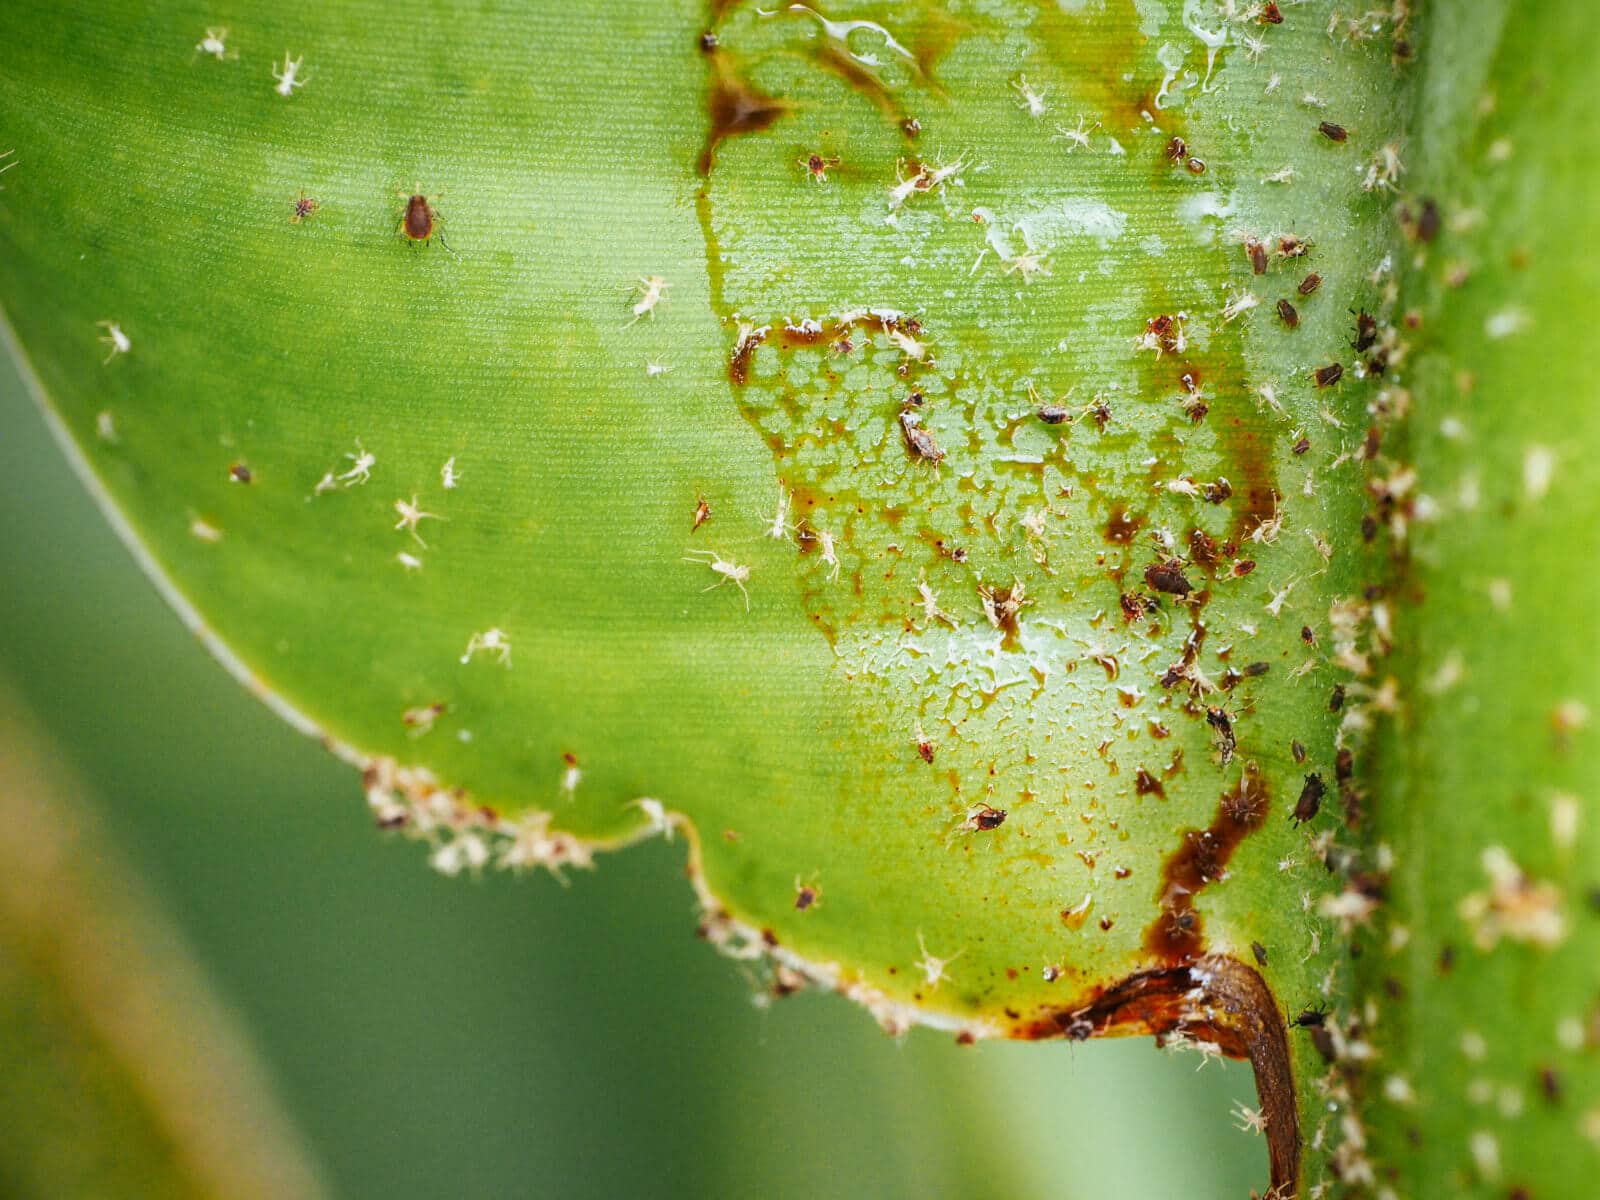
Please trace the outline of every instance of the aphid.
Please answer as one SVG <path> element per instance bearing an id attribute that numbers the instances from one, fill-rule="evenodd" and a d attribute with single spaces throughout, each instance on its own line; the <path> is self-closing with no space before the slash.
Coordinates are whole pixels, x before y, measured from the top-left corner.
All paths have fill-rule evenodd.
<path id="1" fill-rule="evenodd" d="M 1286 299 L 1278 299 L 1276 306 L 1278 315 L 1284 324 L 1291 329 L 1297 328 L 1299 323 L 1299 315 L 1293 304 Z"/>
<path id="2" fill-rule="evenodd" d="M 1080 116 L 1077 126 L 1070 129 L 1062 125 L 1056 125 L 1056 133 L 1051 140 L 1067 143 L 1067 153 L 1071 154 L 1078 148 L 1089 148 L 1090 136 L 1094 129 L 1099 128 L 1099 121 L 1092 126 L 1088 125 L 1085 118 Z"/>
<path id="3" fill-rule="evenodd" d="M 1308 452 L 1311 447 L 1311 443 L 1308 438 L 1302 437 L 1293 445 L 1291 453 L 1297 456 L 1301 456 Z"/>
<path id="4" fill-rule="evenodd" d="M 820 546 L 820 555 L 823 562 L 832 568 L 829 574 L 829 579 L 836 582 L 839 577 L 841 565 L 837 557 L 835 543 L 831 531 L 818 529 L 815 534 Z"/>
<path id="5" fill-rule="evenodd" d="M 1153 563 L 1147 567 L 1144 573 L 1145 582 L 1155 591 L 1180 597 L 1186 597 L 1194 589 L 1183 573 L 1181 563 L 1173 558 L 1163 562 Z"/>
<path id="6" fill-rule="evenodd" d="M 463 664 L 469 663 L 479 650 L 495 653 L 498 663 L 510 667 L 511 645 L 509 637 L 501 630 L 496 627 L 483 632 L 472 634 L 465 652 L 459 661 Z"/>
<path id="7" fill-rule="evenodd" d="M 1010 85 L 1019 95 L 1019 107 L 1025 110 L 1033 119 L 1040 119 L 1049 109 L 1046 103 L 1047 89 L 1036 88 L 1028 83 L 1025 76 Z"/>
<path id="8" fill-rule="evenodd" d="M 946 453 L 938 446 L 932 434 L 921 427 L 920 418 L 913 409 L 902 409 L 898 418 L 902 431 L 903 438 L 909 452 L 916 458 L 939 466 Z"/>
<path id="9" fill-rule="evenodd" d="M 1297 235 L 1288 234 L 1280 237 L 1277 251 L 1280 257 L 1287 258 L 1301 257 L 1307 254 L 1310 248 L 1310 243 Z"/>
<path id="10" fill-rule="evenodd" d="M 795 881 L 796 897 L 794 906 L 797 911 L 806 912 L 817 904 L 820 898 L 820 890 L 815 886 L 802 883 L 798 877 Z"/>
<path id="11" fill-rule="evenodd" d="M 1183 161 L 1188 155 L 1188 149 L 1184 140 L 1180 137 L 1173 136 L 1166 145 L 1165 150 L 1166 157 L 1174 163 Z"/>
<path id="12" fill-rule="evenodd" d="M 1186 349 L 1187 343 L 1184 327 L 1184 315 L 1161 314 L 1148 320 L 1145 334 L 1139 339 L 1138 348 L 1155 350 L 1158 358 L 1162 353 L 1181 353 Z"/>
<path id="13" fill-rule="evenodd" d="M 195 47 L 196 53 L 213 55 L 218 61 L 223 61 L 226 55 L 226 49 L 225 40 L 229 31 L 226 27 L 208 27 L 202 39 Z"/>
<path id="14" fill-rule="evenodd" d="M 1041 404 L 1036 411 L 1037 418 L 1048 425 L 1059 425 L 1066 421 L 1070 414 L 1066 408 L 1052 404 Z"/>
<path id="15" fill-rule="evenodd" d="M 743 565 L 724 559 L 712 550 L 691 550 L 684 556 L 684 561 L 707 566 L 720 578 L 701 591 L 707 591 L 720 587 L 729 582 L 733 582 L 743 595 L 746 609 L 749 610 L 749 597 L 745 585 L 749 578 L 751 569 L 748 565 Z"/>
<path id="16" fill-rule="evenodd" d="M 1322 799 L 1327 791 L 1320 774 L 1312 773 L 1305 776 L 1303 788 L 1292 814 L 1292 820 L 1298 825 L 1312 820 L 1319 812 Z"/>
<path id="17" fill-rule="evenodd" d="M 839 167 L 841 160 L 839 156 L 826 156 L 816 153 L 812 153 L 796 161 L 808 172 L 812 181 L 817 184 L 827 184 L 827 169 Z"/>
<path id="18" fill-rule="evenodd" d="M 397 530 L 403 529 L 409 532 L 417 544 L 426 548 L 426 543 L 418 534 L 418 523 L 424 519 L 440 519 L 437 515 L 420 510 L 416 496 L 414 495 L 409 502 L 398 498 L 394 503 L 393 508 L 399 515 L 399 519 L 393 528 Z"/>
<path id="19" fill-rule="evenodd" d="M 1235 562 L 1230 569 L 1230 575 L 1234 578 L 1243 578 L 1254 570 L 1257 563 L 1253 560 L 1243 559 Z"/>
<path id="20" fill-rule="evenodd" d="M 972 832 L 993 830 L 1003 824 L 1008 815 L 1006 810 L 994 808 L 986 803 L 979 803 L 967 816 L 960 828 Z"/>
<path id="21" fill-rule="evenodd" d="M 696 531 L 712 516 L 712 510 L 706 497 L 701 493 L 697 498 L 692 518 L 691 534 Z"/>
<path id="22" fill-rule="evenodd" d="M 1442 221 L 1437 203 L 1431 198 L 1424 198 L 1422 210 L 1416 221 L 1416 238 L 1424 242 L 1432 242 L 1437 235 Z"/>
<path id="23" fill-rule="evenodd" d="M 303 191 L 294 204 L 292 214 L 289 219 L 291 223 L 299 224 L 315 214 L 320 206 L 319 202 L 313 198 L 307 197 Z"/>
<path id="24" fill-rule="evenodd" d="M 936 744 L 929 739 L 923 730 L 919 722 L 916 726 L 914 742 L 919 756 L 924 762 L 931 765 L 933 763 L 936 751 Z"/>
<path id="25" fill-rule="evenodd" d="M 1564 1089 L 1563 1081 L 1556 1069 L 1550 1066 L 1543 1066 L 1539 1073 L 1541 1091 L 1549 1103 L 1557 1103 L 1561 1100 Z"/>
<path id="26" fill-rule="evenodd" d="M 1237 1104 L 1232 1114 L 1236 1119 L 1235 1127 L 1242 1132 L 1259 1134 L 1264 1134 L 1267 1127 L 1267 1118 L 1260 1109 L 1251 1108 L 1241 1102 Z"/>
<path id="27" fill-rule="evenodd" d="M 1335 123 L 1323 120 L 1318 126 L 1318 130 L 1325 138 L 1336 143 L 1343 143 L 1347 141 L 1348 131 L 1343 127 Z"/>
<path id="28" fill-rule="evenodd" d="M 1226 767 L 1231 761 L 1237 745 L 1235 733 L 1231 717 L 1225 710 L 1217 706 L 1207 706 L 1205 716 L 1207 723 L 1213 730 L 1213 742 L 1221 757 L 1221 766 Z"/>
<path id="29" fill-rule="evenodd" d="M 237 462 L 229 466 L 228 477 L 231 482 L 243 484 L 250 484 L 253 480 L 253 475 L 248 465 L 242 462 Z"/>
<path id="30" fill-rule="evenodd" d="M 1258 23 L 1278 25 L 1283 23 L 1283 17 L 1278 4 L 1270 1 L 1263 6 L 1257 17 Z"/>
<path id="31" fill-rule="evenodd" d="M 302 86 L 310 80 L 297 78 L 304 58 L 291 59 L 286 51 L 282 72 L 275 65 L 272 69 L 272 76 L 277 82 L 274 90 L 281 96 L 287 98 L 292 96 L 295 89 Z"/>
<path id="32" fill-rule="evenodd" d="M 1192 174 L 1197 176 L 1204 174 L 1207 168 L 1206 163 L 1202 159 L 1192 156 L 1185 161 L 1185 168 Z"/>
<path id="33" fill-rule="evenodd" d="M 429 197 L 422 194 L 419 185 L 412 193 L 398 192 L 397 194 L 406 200 L 397 228 L 409 242 L 429 243 L 444 219 L 432 206 L 431 202 L 440 198 L 442 194 Z"/>
<path id="34" fill-rule="evenodd" d="M 1364 351 L 1371 347 L 1376 341 L 1378 336 L 1378 325 L 1376 319 L 1364 311 L 1357 313 L 1356 322 L 1356 339 L 1352 346 L 1358 351 Z"/>
<path id="35" fill-rule="evenodd" d="M 1291 740 L 1291 755 L 1295 763 L 1302 764 L 1306 761 L 1307 755 L 1306 747 L 1299 740 Z"/>
<path id="36" fill-rule="evenodd" d="M 346 487 L 367 483 L 370 478 L 370 472 L 376 461 L 375 456 L 364 448 L 359 439 L 356 440 L 357 452 L 353 454 L 347 453 L 343 456 L 352 462 L 352 467 L 336 478 Z"/>
<path id="37" fill-rule="evenodd" d="M 1328 707 L 1330 712 L 1337 713 L 1343 709 L 1346 696 L 1346 692 L 1343 683 L 1334 685 L 1331 693 Z"/>
<path id="38" fill-rule="evenodd" d="M 640 277 L 636 288 L 639 298 L 632 306 L 633 319 L 624 328 L 629 327 L 647 315 L 652 317 L 656 308 L 666 297 L 666 293 L 670 286 L 663 277 L 654 274 Z"/>
<path id="39" fill-rule="evenodd" d="M 768 529 L 767 536 L 776 540 L 788 540 L 789 527 L 788 516 L 791 495 L 780 483 L 779 498 L 775 514 Z"/>
<path id="40" fill-rule="evenodd" d="M 447 705 L 442 702 L 436 702 L 431 704 L 406 709 L 402 714 L 402 724 L 416 736 L 421 736 L 430 731 L 434 723 L 446 710 Z"/>
<path id="41" fill-rule="evenodd" d="M 1336 780 L 1341 783 L 1348 781 L 1353 777 L 1354 767 L 1354 752 L 1347 748 L 1337 751 L 1335 765 Z"/>
<path id="42" fill-rule="evenodd" d="M 946 969 L 950 963 L 961 957 L 964 949 L 947 959 L 940 959 L 931 955 L 927 949 L 922 933 L 919 930 L 918 941 L 924 957 L 913 964 L 922 970 L 926 985 L 931 989 L 937 989 L 938 985 L 946 976 Z"/>
<path id="43" fill-rule="evenodd" d="M 1268 953 L 1266 947 L 1258 941 L 1252 941 L 1251 948 L 1253 956 L 1260 967 L 1265 968 L 1268 964 Z"/>
<path id="44" fill-rule="evenodd" d="M 993 627 L 1014 630 L 1017 618 L 1022 608 L 1031 603 L 1026 596 L 1024 586 L 1020 580 L 1015 580 L 1010 588 L 980 586 L 978 590 L 985 615 Z"/>
<path id="45" fill-rule="evenodd" d="M 98 339 L 103 344 L 109 345 L 110 349 L 102 364 L 107 364 L 119 354 L 124 355 L 131 351 L 131 341 L 116 321 L 106 320 L 98 322 L 99 327 L 106 329 L 106 334 Z"/>
<path id="46" fill-rule="evenodd" d="M 1294 1026 L 1310 1029 L 1324 1027 L 1329 1010 L 1324 1006 L 1307 1006 L 1291 1022 Z"/>
<path id="47" fill-rule="evenodd" d="M 1268 256 L 1266 248 L 1257 238 L 1251 237 L 1245 243 L 1246 252 L 1251 262 L 1253 273 L 1257 275 L 1265 274 L 1268 268 Z"/>
<path id="48" fill-rule="evenodd" d="M 939 608 L 937 602 L 938 596 L 924 579 L 918 582 L 918 590 L 922 604 L 926 621 L 930 624 L 936 620 L 941 621 L 952 628 L 956 627 L 956 621 L 952 616 Z"/>
<path id="49" fill-rule="evenodd" d="M 1299 294 L 1303 296 L 1309 296 L 1317 290 L 1322 281 L 1321 276 L 1315 272 L 1311 272 L 1301 282 L 1298 287 Z"/>
<path id="50" fill-rule="evenodd" d="M 1313 379 L 1316 386 L 1320 388 L 1324 388 L 1337 384 L 1344 374 L 1344 369 L 1341 364 L 1335 363 L 1315 369 L 1313 373 Z"/>

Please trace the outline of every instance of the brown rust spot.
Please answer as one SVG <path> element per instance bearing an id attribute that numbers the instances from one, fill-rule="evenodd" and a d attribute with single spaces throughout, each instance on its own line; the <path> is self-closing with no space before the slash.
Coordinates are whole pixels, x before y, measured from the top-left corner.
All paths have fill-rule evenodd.
<path id="1" fill-rule="evenodd" d="M 1225 875 L 1228 862 L 1243 839 L 1263 825 L 1270 805 L 1266 784 L 1254 762 L 1247 763 L 1238 783 L 1221 797 L 1216 815 L 1206 830 L 1185 830 L 1179 846 L 1163 864 L 1160 888 L 1156 897 L 1160 913 L 1145 931 L 1144 944 L 1150 953 L 1170 963 L 1190 962 L 1201 954 L 1204 944 L 1202 922 L 1194 907 L 1195 896 L 1206 886 Z"/>
<path id="2" fill-rule="evenodd" d="M 715 163 L 717 151 L 722 142 L 730 138 L 766 129 L 793 111 L 793 106 L 786 101 L 761 93 L 736 73 L 725 51 L 713 47 L 710 53 L 714 76 L 706 99 L 709 122 L 706 142 L 698 160 L 698 170 L 703 177 L 709 175 Z"/>
<path id="3" fill-rule="evenodd" d="M 1119 505 L 1113 508 L 1105 526 L 1104 537 L 1108 544 L 1130 545 L 1148 520 L 1144 514 L 1130 514 L 1123 506 Z"/>

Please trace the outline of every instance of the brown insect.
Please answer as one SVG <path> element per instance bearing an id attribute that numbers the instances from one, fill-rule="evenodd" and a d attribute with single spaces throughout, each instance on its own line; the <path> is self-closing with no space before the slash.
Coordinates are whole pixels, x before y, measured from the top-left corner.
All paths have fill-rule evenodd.
<path id="1" fill-rule="evenodd" d="M 1321 1028 L 1325 1023 L 1328 1013 L 1327 1008 L 1320 1007 L 1307 1007 L 1293 1019 L 1292 1024 L 1301 1028 Z"/>
<path id="2" fill-rule="evenodd" d="M 1165 148 L 1165 154 L 1172 162 L 1180 162 L 1186 158 L 1188 149 L 1184 139 L 1175 136 L 1169 140 Z"/>
<path id="3" fill-rule="evenodd" d="M 1206 721 L 1213 731 L 1213 741 L 1221 756 L 1221 764 L 1224 768 L 1230 763 L 1236 748 L 1236 737 L 1230 715 L 1219 706 L 1208 706 L 1206 710 Z"/>
<path id="4" fill-rule="evenodd" d="M 299 224 L 312 216 L 320 206 L 319 202 L 313 198 L 308 197 L 302 192 L 294 204 L 293 212 L 289 219 L 291 223 Z"/>
<path id="5" fill-rule="evenodd" d="M 1278 247 L 1278 254 L 1285 258 L 1301 257 L 1307 254 L 1310 248 L 1310 243 L 1297 235 L 1289 234 L 1280 237 Z"/>
<path id="6" fill-rule="evenodd" d="M 914 457 L 937 466 L 941 463 L 946 454 L 937 444 L 932 434 L 921 426 L 918 414 L 909 408 L 901 411 L 899 417 L 903 438 L 908 450 Z"/>
<path id="7" fill-rule="evenodd" d="M 1276 306 L 1278 315 L 1285 325 L 1291 329 L 1297 328 L 1299 323 L 1299 313 L 1287 299 L 1279 299 Z"/>
<path id="8" fill-rule="evenodd" d="M 1158 592 L 1183 597 L 1188 595 L 1193 589 L 1191 584 L 1183 573 L 1179 560 L 1168 560 L 1163 562 L 1153 563 L 1145 569 L 1144 578 L 1148 586 Z"/>
<path id="9" fill-rule="evenodd" d="M 1292 446 L 1292 453 L 1296 456 L 1301 456 L 1308 452 L 1311 447 L 1311 443 L 1308 438 L 1302 437 Z"/>
<path id="10" fill-rule="evenodd" d="M 1260 967 L 1265 968 L 1268 964 L 1268 953 L 1266 947 L 1258 941 L 1252 941 L 1251 948 L 1253 956 Z"/>
<path id="11" fill-rule="evenodd" d="M 1317 290 L 1322 281 L 1321 276 L 1316 271 L 1307 275 L 1298 286 L 1298 293 L 1303 296 L 1309 296 Z"/>
<path id="12" fill-rule="evenodd" d="M 1121 593 L 1119 600 L 1120 607 L 1125 619 L 1129 621 L 1140 620 L 1158 611 L 1159 604 L 1156 598 L 1140 593 Z"/>
<path id="13" fill-rule="evenodd" d="M 1320 775 L 1312 772 L 1305 777 L 1303 788 L 1292 814 L 1292 820 L 1298 825 L 1312 820 L 1318 813 L 1326 788 Z"/>
<path id="14" fill-rule="evenodd" d="M 1376 319 L 1364 311 L 1357 313 L 1356 322 L 1356 341 L 1352 344 L 1357 351 L 1364 351 L 1371 347 L 1376 341 L 1378 336 L 1378 325 Z"/>
<path id="15" fill-rule="evenodd" d="M 1258 16 L 1258 24 L 1282 24 L 1284 19 L 1277 3 L 1270 2 L 1265 4 Z"/>
<path id="16" fill-rule="evenodd" d="M 812 153 L 798 161 L 805 168 L 814 182 L 820 184 L 827 182 L 827 171 L 831 168 L 836 168 L 841 164 L 840 156 L 827 156 L 817 153 Z"/>
<path id="17" fill-rule="evenodd" d="M 1190 156 L 1185 163 L 1186 169 L 1192 174 L 1197 176 L 1204 174 L 1207 168 L 1205 162 L 1201 158 Z"/>
<path id="18" fill-rule="evenodd" d="M 795 907 L 797 911 L 805 912 L 815 905 L 819 897 L 818 891 L 814 886 L 802 884 L 796 879 L 796 892 Z"/>
<path id="19" fill-rule="evenodd" d="M 1050 425 L 1059 425 L 1066 421 L 1070 414 L 1066 408 L 1052 404 L 1042 404 L 1037 410 L 1036 414 L 1041 421 Z"/>
<path id="20" fill-rule="evenodd" d="M 251 469 L 244 462 L 236 462 L 229 467 L 229 477 L 232 482 L 247 484 L 252 483 L 253 477 Z"/>
<path id="21" fill-rule="evenodd" d="M 1347 141 L 1348 132 L 1344 127 L 1332 122 L 1324 121 L 1319 123 L 1318 130 L 1326 138 L 1336 143 L 1343 143 Z"/>
<path id="22" fill-rule="evenodd" d="M 432 205 L 443 193 L 430 197 L 421 193 L 419 184 L 418 190 L 410 194 L 397 192 L 406 202 L 397 226 L 397 231 L 402 232 L 409 242 L 428 244 L 436 234 L 444 241 L 438 227 L 443 224 L 443 218 Z"/>
<path id="23" fill-rule="evenodd" d="M 968 815 L 961 828 L 971 831 L 989 831 L 999 827 L 1006 819 L 1008 814 L 1006 810 L 994 808 L 986 804 L 980 804 Z"/>
<path id="24" fill-rule="evenodd" d="M 711 508 L 705 496 L 702 494 L 697 496 L 697 499 L 693 514 L 691 532 L 697 531 L 712 515 Z"/>
<path id="25" fill-rule="evenodd" d="M 1313 373 L 1313 379 L 1317 387 L 1322 388 L 1329 387 L 1339 382 L 1343 375 L 1344 369 L 1341 364 L 1335 363 L 1316 369 Z"/>
<path id="26" fill-rule="evenodd" d="M 1245 248 L 1251 263 L 1254 274 L 1259 275 L 1265 274 L 1268 268 L 1268 255 L 1265 246 L 1256 238 L 1252 237 L 1246 241 Z"/>

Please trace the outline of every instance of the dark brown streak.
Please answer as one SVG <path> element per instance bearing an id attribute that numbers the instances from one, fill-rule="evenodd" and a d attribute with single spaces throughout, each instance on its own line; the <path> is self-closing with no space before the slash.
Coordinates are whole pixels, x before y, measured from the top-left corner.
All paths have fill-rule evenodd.
<path id="1" fill-rule="evenodd" d="M 1269 1152 L 1271 1195 L 1282 1200 L 1296 1200 L 1300 1174 L 1301 1142 L 1287 1028 L 1270 990 L 1258 971 L 1232 956 L 1203 956 L 1190 965 L 1158 968 L 1133 974 L 1106 990 L 1085 1007 L 1060 1010 L 1015 1032 L 1022 1038 L 1067 1037 L 1078 1041 L 1092 1036 L 1175 1033 L 1216 1044 L 1229 1057 L 1248 1060 L 1253 1068 Z"/>

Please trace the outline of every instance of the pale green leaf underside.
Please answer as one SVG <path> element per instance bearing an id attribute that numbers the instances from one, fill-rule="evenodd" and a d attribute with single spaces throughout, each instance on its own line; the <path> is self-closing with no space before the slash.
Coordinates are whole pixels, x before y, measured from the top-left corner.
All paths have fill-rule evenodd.
<path id="1" fill-rule="evenodd" d="M 1229 863 L 1230 876 L 1198 899 L 1207 949 L 1248 958 L 1256 940 L 1293 1004 L 1324 976 L 1300 897 L 1332 887 L 1288 817 L 1305 771 L 1333 778 L 1329 601 L 1357 586 L 1356 546 L 1315 541 L 1355 527 L 1362 500 L 1353 464 L 1369 384 L 1313 387 L 1313 368 L 1353 361 L 1350 309 L 1375 306 L 1388 200 L 1361 187 L 1365 168 L 1396 126 L 1389 44 L 1326 37 L 1326 4 L 1294 6 L 1282 27 L 1234 21 L 1213 64 L 1198 33 L 1225 27 L 1211 6 L 1172 3 L 957 3 L 872 9 L 910 56 L 860 28 L 847 51 L 879 56 L 887 100 L 826 66 L 827 28 L 813 12 L 732 11 L 719 26 L 727 66 L 794 110 L 767 131 L 723 142 L 708 181 L 698 173 L 713 66 L 696 3 L 585 5 L 265 6 L 228 32 L 223 61 L 194 52 L 209 13 L 8 5 L 0 125 L 21 162 L 0 199 L 0 299 L 61 421 L 160 569 L 264 687 L 361 754 L 417 765 L 501 814 L 551 809 L 555 829 L 606 842 L 641 832 L 647 796 L 693 823 L 708 886 L 730 913 L 813 962 L 837 962 L 889 997 L 989 1031 L 1019 1031 L 1101 983 L 1151 964 L 1163 862 L 1255 761 L 1271 792 L 1267 819 Z M 1268 672 L 1199 698 L 1159 683 L 1192 629 L 1188 609 L 1164 596 L 1156 619 L 1127 623 L 1118 604 L 1154 559 L 1150 531 L 1168 529 L 1186 556 L 1191 525 L 1240 543 L 1207 586 L 1205 676 L 1264 662 Z M 918 315 L 929 364 L 865 329 L 849 354 L 776 346 L 778 326 L 874 306 Z M 768 533 L 780 494 L 834 544 L 840 569 Z M 412 185 L 435 195 L 447 245 L 409 246 L 395 228 Z M 1253 276 L 1238 231 L 1309 238 L 1314 250 Z M 913 462 L 895 422 L 913 387 L 945 463 Z M 1029 599 L 1014 636 L 989 625 L 978 590 L 1021 581 Z M 1034 417 L 1028 384 L 1076 411 L 1102 395 L 1113 417 L 1048 427 Z M 1153 316 L 1185 313 L 1189 349 L 1160 356 L 1135 346 Z M 728 379 L 740 321 L 775 327 L 741 388 Z M 685 555 L 698 549 L 750 568 L 744 598 Z M 375 458 L 368 483 L 316 491 L 361 446 Z M 915 158 L 962 169 L 894 203 Z M 1220 764 L 1204 705 L 1232 713 L 1239 751 Z M 641 275 L 668 281 L 667 301 L 629 326 Z M 493 628 L 511 641 L 509 668 L 482 650 L 463 665 L 470 637 Z M 1195 372 L 1211 412 L 1195 423 L 1181 409 L 1183 371 Z M 1165 487 L 1184 477 L 1233 485 L 1219 505 Z M 1130 546 L 1106 542 L 1117 508 L 1149 518 Z M 118 321 L 132 348 L 102 365 L 101 320 Z M 273 91 L 284 50 L 305 60 L 292 98 Z M 416 497 L 425 549 L 399 528 L 394 503 Z M 1009 814 L 998 829 L 962 828 L 979 803 Z M 1207 167 L 1196 175 L 1165 155 L 1176 134 Z M 1245 291 L 1262 303 L 1225 323 L 1223 305 Z M 928 988 L 925 953 L 951 961 L 937 990 Z M 1292 295 L 1301 325 L 1291 333 L 1272 307 Z M 424 734 L 402 714 L 447 705 Z M 1043 117 L 1028 113 L 1021 79 L 1045 93 Z M 320 205 L 302 224 L 288 220 L 302 193 Z M 1349 127 L 1344 145 L 1317 133 L 1323 118 Z M 1030 238 L 1049 273 L 1020 270 Z M 1326 282 L 1303 300 L 1295 287 L 1310 269 Z M 825 184 L 803 165 L 812 152 L 829 161 Z M 923 580 L 954 627 L 923 608 Z M 1251 542 L 1278 506 L 1282 531 Z M 1166 793 L 1138 794 L 1141 767 Z M 690 533 L 698 495 L 713 516 Z"/>

